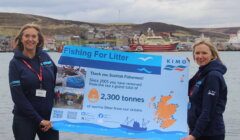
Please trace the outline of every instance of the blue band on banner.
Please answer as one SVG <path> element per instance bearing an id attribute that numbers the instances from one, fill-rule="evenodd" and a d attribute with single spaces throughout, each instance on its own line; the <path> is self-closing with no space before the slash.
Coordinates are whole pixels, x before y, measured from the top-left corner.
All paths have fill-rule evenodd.
<path id="1" fill-rule="evenodd" d="M 87 59 L 75 58 L 63 56 L 61 56 L 58 63 L 64 65 L 80 66 L 85 67 L 95 68 L 99 69 L 112 70 L 122 71 L 139 73 L 152 74 L 160 75 L 161 73 L 161 67 L 153 66 L 139 65 L 127 64 L 110 62 L 94 60 Z"/>
<path id="2" fill-rule="evenodd" d="M 133 53 L 125 52 L 114 51 L 108 50 L 104 50 L 95 48 L 91 48 L 84 46 L 64 46 L 61 57 L 62 56 L 72 57 L 76 58 L 87 59 L 102 61 L 118 63 L 130 64 L 137 65 L 156 66 L 161 66 L 162 61 L 162 57 L 161 56 L 157 56 L 145 54 L 135 53 L 133 56 Z"/>
<path id="3" fill-rule="evenodd" d="M 144 131 L 137 132 L 139 131 L 132 132 L 126 129 L 120 127 L 118 128 L 110 128 L 94 124 L 88 123 L 72 123 L 65 121 L 54 121 L 53 124 L 53 128 L 57 130 L 69 132 L 73 132 L 90 134 L 101 135 L 116 137 L 127 138 L 144 138 L 144 140 L 179 140 L 185 136 L 187 136 L 187 133 L 185 132 L 180 131 L 166 132 L 158 130 Z"/>

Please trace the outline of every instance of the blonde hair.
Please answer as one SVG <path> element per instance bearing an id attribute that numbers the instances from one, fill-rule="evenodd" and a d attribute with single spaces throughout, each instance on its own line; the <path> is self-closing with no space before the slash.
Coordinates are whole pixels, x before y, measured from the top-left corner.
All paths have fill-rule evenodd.
<path id="1" fill-rule="evenodd" d="M 210 50 L 212 55 L 213 59 L 217 59 L 221 61 L 220 57 L 219 56 L 217 48 L 214 46 L 210 40 L 211 39 L 206 38 L 203 38 L 199 39 L 194 43 L 192 47 L 193 49 L 193 58 L 194 56 L 196 46 L 203 44 L 209 47 Z"/>
<path id="2" fill-rule="evenodd" d="M 26 24 L 23 26 L 21 28 L 19 32 L 15 38 L 14 41 L 14 48 L 19 48 L 22 52 L 24 48 L 22 42 L 21 42 L 23 34 L 23 33 L 26 29 L 33 28 L 37 31 L 38 31 L 38 41 L 39 39 L 37 46 L 38 47 L 43 48 L 44 44 L 44 37 L 41 31 L 40 26 L 36 25 L 37 24 L 29 23 L 31 24 Z"/>

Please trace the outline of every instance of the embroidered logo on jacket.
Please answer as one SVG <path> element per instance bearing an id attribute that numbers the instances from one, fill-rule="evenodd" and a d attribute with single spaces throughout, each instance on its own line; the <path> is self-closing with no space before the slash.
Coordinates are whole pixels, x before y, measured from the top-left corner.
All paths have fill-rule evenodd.
<path id="1" fill-rule="evenodd" d="M 195 85 L 196 87 L 200 87 L 201 83 L 202 85 L 202 80 L 198 81 L 197 81 Z"/>
<path id="2" fill-rule="evenodd" d="M 20 80 L 17 80 L 10 82 L 10 85 L 11 87 L 20 86 Z"/>
<path id="3" fill-rule="evenodd" d="M 52 66 L 52 62 L 50 61 L 45 61 L 40 64 L 43 66 Z"/>
<path id="4" fill-rule="evenodd" d="M 216 96 L 215 95 L 216 92 L 212 90 L 209 90 L 208 93 L 208 95 Z"/>

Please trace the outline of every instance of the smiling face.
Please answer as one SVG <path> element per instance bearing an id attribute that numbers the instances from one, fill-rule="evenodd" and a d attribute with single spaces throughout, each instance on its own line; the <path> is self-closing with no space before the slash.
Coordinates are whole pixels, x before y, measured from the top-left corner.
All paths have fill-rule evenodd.
<path id="1" fill-rule="evenodd" d="M 35 51 L 38 43 L 39 42 L 38 31 L 36 29 L 32 28 L 27 28 L 27 29 L 23 31 L 21 42 L 22 42 L 24 49 L 23 51 Z"/>
<path id="2" fill-rule="evenodd" d="M 209 63 L 213 58 L 212 52 L 211 51 L 209 47 L 205 44 L 200 44 L 196 46 L 195 45 L 194 54 L 194 59 L 199 66 L 203 66 Z"/>

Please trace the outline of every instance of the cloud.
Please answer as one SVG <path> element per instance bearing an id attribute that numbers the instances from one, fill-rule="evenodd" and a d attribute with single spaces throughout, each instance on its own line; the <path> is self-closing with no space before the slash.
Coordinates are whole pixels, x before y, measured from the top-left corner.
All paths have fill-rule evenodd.
<path id="1" fill-rule="evenodd" d="M 178 25 L 188 27 L 213 27 L 236 26 L 240 26 L 240 19 L 238 14 L 240 11 L 239 7 L 240 1 L 238 0 L 231 0 L 227 1 L 223 0 L 86 0 L 43 0 L 39 1 L 25 0 L 1 0 L 0 12 L 12 12 L 32 14 L 45 16 L 58 19 L 62 19 L 82 21 L 90 22 L 105 23 L 114 23 L 118 22 L 129 23 L 142 23 L 152 21 L 156 22 L 160 22 Z"/>

